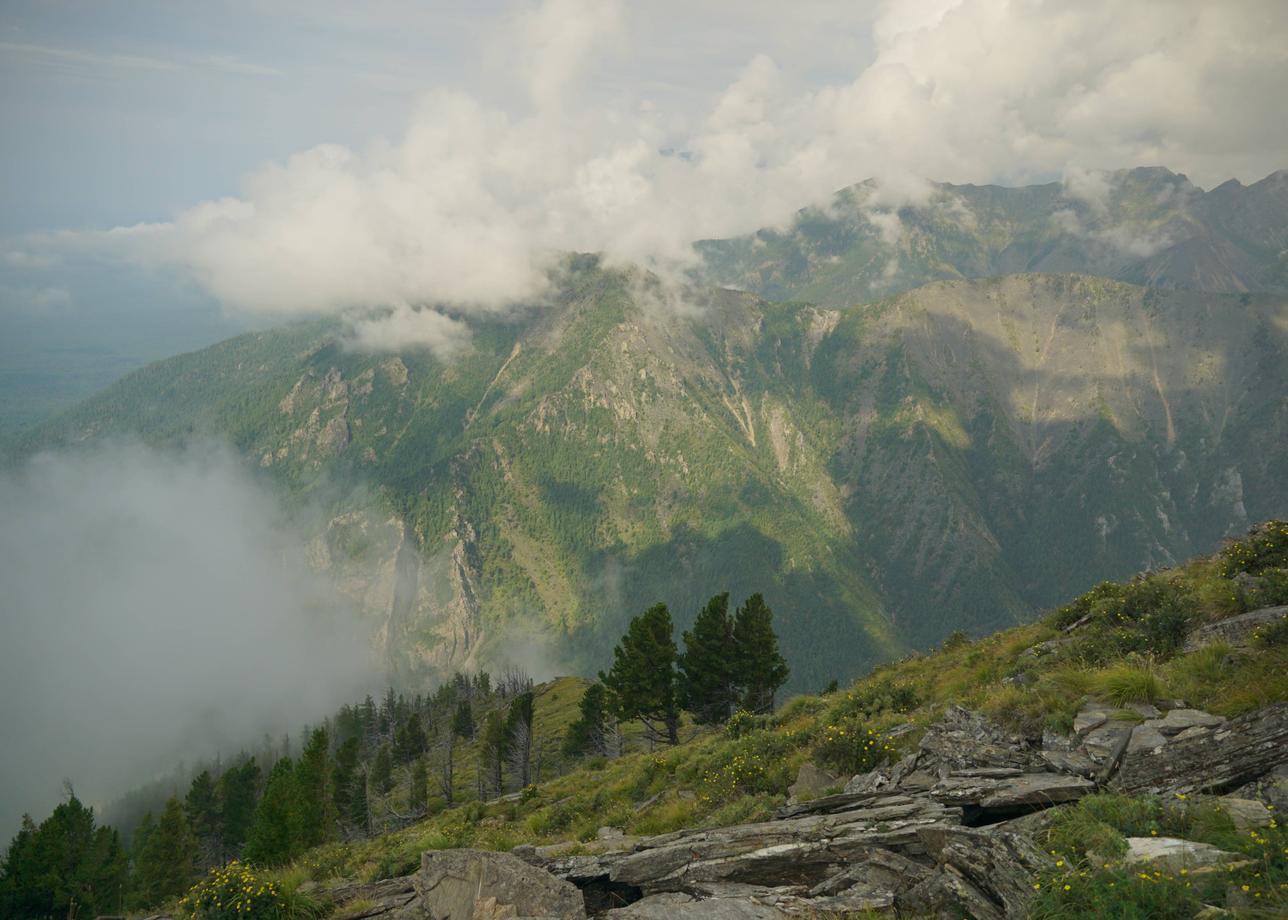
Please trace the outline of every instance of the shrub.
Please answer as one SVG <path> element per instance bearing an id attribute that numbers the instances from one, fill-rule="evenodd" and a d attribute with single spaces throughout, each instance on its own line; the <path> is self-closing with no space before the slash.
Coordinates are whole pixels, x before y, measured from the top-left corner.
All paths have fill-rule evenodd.
<path id="1" fill-rule="evenodd" d="M 729 718 L 725 728 L 727 735 L 732 738 L 738 739 L 765 728 L 769 720 L 769 716 L 756 715 L 741 709 Z"/>
<path id="2" fill-rule="evenodd" d="M 1246 538 L 1228 544 L 1220 551 L 1219 558 L 1221 574 L 1228 579 L 1241 572 L 1256 576 L 1270 569 L 1288 568 L 1288 521 L 1269 521 L 1249 534 Z"/>
<path id="3" fill-rule="evenodd" d="M 783 794 L 791 780 L 787 756 L 793 748 L 791 740 L 780 733 L 772 731 L 760 731 L 719 747 L 703 766 L 698 800 L 707 805 L 728 802 L 741 796 L 765 793 Z"/>
<path id="4" fill-rule="evenodd" d="M 249 864 L 234 860 L 224 866 L 211 869 L 206 878 L 196 884 L 179 903 L 180 915 L 195 920 L 310 920 L 323 914 L 321 905 L 299 892 L 295 884 L 280 883 Z"/>
<path id="5" fill-rule="evenodd" d="M 885 736 L 856 720 L 851 719 L 835 724 L 828 724 L 822 728 L 813 748 L 812 757 L 816 764 L 838 774 L 849 775 L 867 772 L 892 759 L 897 749 Z"/>

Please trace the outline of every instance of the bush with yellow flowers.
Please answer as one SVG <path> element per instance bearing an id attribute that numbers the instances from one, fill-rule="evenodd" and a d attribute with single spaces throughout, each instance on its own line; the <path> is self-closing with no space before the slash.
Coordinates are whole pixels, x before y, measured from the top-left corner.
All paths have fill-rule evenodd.
<path id="1" fill-rule="evenodd" d="M 1288 568 L 1288 522 L 1275 520 L 1267 522 L 1255 529 L 1246 538 L 1228 543 L 1220 553 L 1221 574 L 1228 578 L 1240 573 L 1256 576 L 1273 569 Z"/>
<path id="2" fill-rule="evenodd" d="M 866 727 L 862 721 L 855 719 L 845 719 L 824 725 L 819 732 L 814 745 L 812 756 L 815 764 L 845 776 L 866 772 L 893 759 L 898 751 L 891 740 L 877 730 Z"/>
<path id="3" fill-rule="evenodd" d="M 320 915 L 318 906 L 290 886 L 284 885 L 247 863 L 234 860 L 224 866 L 211 869 L 206 878 L 196 884 L 179 903 L 179 915 L 187 920 L 299 920 Z"/>

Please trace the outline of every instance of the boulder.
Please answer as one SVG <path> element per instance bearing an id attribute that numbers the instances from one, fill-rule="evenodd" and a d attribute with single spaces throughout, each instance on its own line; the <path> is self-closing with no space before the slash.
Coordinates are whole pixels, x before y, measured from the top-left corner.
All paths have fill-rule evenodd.
<path id="1" fill-rule="evenodd" d="M 1006 767 L 1023 770 L 1040 768 L 1042 760 L 1026 740 L 1009 732 L 982 714 L 949 704 L 943 718 L 930 726 L 922 737 L 916 762 L 918 767 L 945 776 L 952 772 L 977 767 Z"/>
<path id="2" fill-rule="evenodd" d="M 1128 864 L 1148 863 L 1159 868 L 1173 871 L 1244 862 L 1244 858 L 1239 854 L 1227 852 L 1210 845 L 1177 838 L 1163 837 L 1127 837 L 1128 851 L 1123 860 Z"/>
<path id="3" fill-rule="evenodd" d="M 1093 779 L 1098 770 L 1098 765 L 1081 751 L 1069 751 L 1045 749 L 1041 751 L 1041 757 L 1049 770 Z"/>
<path id="4" fill-rule="evenodd" d="M 941 871 L 913 888 L 895 902 L 900 911 L 919 916 L 926 914 L 956 916 L 966 915 L 982 920 L 1002 920 L 1006 918 L 1027 916 L 1029 904 L 1034 894 L 1032 876 L 1050 863 L 1045 854 L 1025 838 L 1017 834 L 956 827 L 925 827 L 919 832 L 928 855 L 934 859 Z"/>
<path id="5" fill-rule="evenodd" d="M 1103 765 L 1113 760 L 1127 745 L 1135 725 L 1125 720 L 1110 719 L 1101 725 L 1087 732 L 1083 740 L 1082 751 L 1098 765 Z"/>
<path id="6" fill-rule="evenodd" d="M 418 908 L 435 920 L 495 920 L 502 918 L 534 917 L 582 920 L 586 917 L 583 897 L 575 886 L 525 862 L 513 854 L 466 849 L 426 851 L 422 856 L 421 870 L 413 877 Z"/>
<path id="7" fill-rule="evenodd" d="M 696 886 L 714 883 L 752 883 L 762 885 L 817 885 L 860 854 L 876 846 L 914 857 L 923 854 L 918 828 L 957 823 L 961 811 L 926 799 L 899 795 L 876 796 L 835 814 L 809 814 L 766 822 L 702 830 L 687 830 L 640 840 L 633 851 L 595 856 L 572 856 L 550 862 L 549 870 L 585 889 L 605 885 L 634 890 L 643 896 L 669 891 L 695 892 Z M 825 800 L 818 800 L 797 807 L 813 806 Z"/>
<path id="8" fill-rule="evenodd" d="M 1277 606 L 1253 611 L 1228 618 L 1196 629 L 1186 638 L 1185 651 L 1192 651 L 1209 644 L 1224 643 L 1234 647 L 1248 647 L 1254 643 L 1256 634 L 1260 631 L 1281 621 L 1288 616 L 1288 606 Z"/>
<path id="9" fill-rule="evenodd" d="M 1281 702 L 1229 720 L 1198 735 L 1172 739 L 1158 750 L 1138 751 L 1127 754 L 1110 784 L 1114 790 L 1126 793 L 1186 793 L 1200 791 L 1224 792 L 1261 778 L 1283 762 L 1288 745 L 1288 702 Z"/>
<path id="10" fill-rule="evenodd" d="M 1074 733 L 1080 736 L 1106 723 L 1115 709 L 1105 704 L 1091 703 L 1084 706 L 1075 716 L 1073 724 Z"/>
<path id="11" fill-rule="evenodd" d="M 1260 801 L 1232 796 L 1223 796 L 1217 800 L 1219 807 L 1227 813 L 1239 831 L 1245 834 L 1252 830 L 1267 827 L 1273 818 L 1273 812 L 1264 804 Z"/>
<path id="12" fill-rule="evenodd" d="M 789 802 L 795 802 L 805 799 L 811 799 L 843 785 L 842 777 L 822 769 L 807 761 L 799 768 L 796 780 L 788 789 L 789 797 Z"/>
<path id="13" fill-rule="evenodd" d="M 784 920 L 787 915 L 775 907 L 759 903 L 751 898 L 719 898 L 699 900 L 681 893 L 665 893 L 645 898 L 623 907 L 607 911 L 603 916 L 612 920 L 715 920 Z"/>
<path id="14" fill-rule="evenodd" d="M 1226 721 L 1223 717 L 1217 716 L 1195 709 L 1174 709 L 1167 712 L 1166 716 L 1160 720 L 1151 720 L 1143 724 L 1156 728 L 1162 734 L 1170 736 L 1177 735 L 1186 730 L 1197 727 L 1210 728 L 1220 725 Z"/>
<path id="15" fill-rule="evenodd" d="M 930 790 L 930 797 L 943 804 L 963 807 L 963 822 L 969 825 L 984 824 L 1076 800 L 1096 790 L 1095 783 L 1080 776 L 1045 772 L 1002 777 L 951 776 L 942 780 Z"/>
<path id="16" fill-rule="evenodd" d="M 1135 726 L 1131 734 L 1126 750 L 1129 753 L 1140 751 L 1150 751 L 1158 749 L 1167 742 L 1167 738 L 1155 727 L 1148 722 Z"/>

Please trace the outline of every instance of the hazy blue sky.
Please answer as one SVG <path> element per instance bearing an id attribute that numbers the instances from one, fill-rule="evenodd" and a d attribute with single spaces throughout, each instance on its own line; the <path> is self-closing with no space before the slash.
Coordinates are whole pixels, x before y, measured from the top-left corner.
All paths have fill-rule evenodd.
<path id="1" fill-rule="evenodd" d="M 241 177 L 260 164 L 327 141 L 360 148 L 375 138 L 401 135 L 418 94 L 438 86 L 460 87 L 501 105 L 514 106 L 523 94 L 507 67 L 507 53 L 493 41 L 520 5 L 487 0 L 469 3 L 317 2 L 150 2 L 146 0 L 7 0 L 0 14 L 0 100 L 6 128 L 0 137 L 0 234 L 68 228 L 91 229 L 167 218 L 197 201 L 237 193 Z M 683 4 L 659 0 L 631 17 L 629 40 L 595 78 L 602 98 L 624 90 L 649 96 L 672 109 L 693 111 L 732 80 L 751 57 L 763 51 L 792 60 L 803 83 L 852 78 L 866 55 L 872 5 L 715 2 Z"/>
<path id="2" fill-rule="evenodd" d="M 0 12 L 0 170 L 0 318 L 22 312 L 54 327 L 83 310 L 222 310 L 232 323 L 275 322 L 286 316 L 392 306 L 406 322 L 394 340 L 432 345 L 443 324 L 415 306 L 437 302 L 492 311 L 538 295 L 552 251 L 578 249 L 663 267 L 686 264 L 694 239 L 734 235 L 781 222 L 847 184 L 876 177 L 885 208 L 919 200 L 929 180 L 1014 183 L 1077 178 L 1120 167 L 1164 164 L 1207 188 L 1231 177 L 1251 182 L 1288 164 L 1288 5 L 1280 0 L 875 0 L 865 3 L 763 0 L 491 0 L 479 3 L 9 1 Z"/>

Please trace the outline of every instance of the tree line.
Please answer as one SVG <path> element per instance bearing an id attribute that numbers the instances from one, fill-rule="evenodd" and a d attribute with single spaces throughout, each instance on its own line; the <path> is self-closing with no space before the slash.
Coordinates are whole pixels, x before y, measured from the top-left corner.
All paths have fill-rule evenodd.
<path id="1" fill-rule="evenodd" d="M 711 597 L 677 647 L 669 608 L 657 603 L 632 620 L 614 651 L 613 664 L 582 696 L 577 720 L 562 739 L 537 737 L 533 683 L 524 672 L 511 668 L 495 679 L 487 672 L 457 674 L 430 694 L 408 698 L 389 689 L 378 704 L 369 696 L 304 731 L 295 757 L 289 740 L 195 770 L 183 795 L 173 794 L 141 816 L 125 843 L 113 826 L 100 824 L 68 787 L 67 800 L 38 826 L 27 816 L 0 863 L 0 916 L 18 918 L 73 917 L 154 907 L 185 893 L 201 874 L 236 857 L 265 867 L 289 862 L 313 846 L 374 835 L 419 819 L 429 812 L 431 796 L 451 808 L 463 793 L 484 800 L 537 783 L 555 754 L 568 758 L 622 753 L 620 723 L 639 720 L 650 740 L 677 744 L 682 710 L 703 726 L 723 723 L 737 710 L 767 713 L 789 673 L 772 627 L 772 612 L 757 593 L 730 614 L 728 592 Z M 460 788 L 458 746 L 469 743 L 477 753 L 473 790 Z M 399 769 L 406 783 L 394 781 Z"/>

